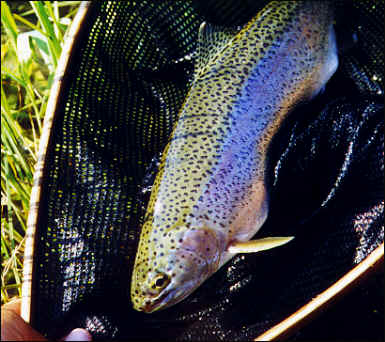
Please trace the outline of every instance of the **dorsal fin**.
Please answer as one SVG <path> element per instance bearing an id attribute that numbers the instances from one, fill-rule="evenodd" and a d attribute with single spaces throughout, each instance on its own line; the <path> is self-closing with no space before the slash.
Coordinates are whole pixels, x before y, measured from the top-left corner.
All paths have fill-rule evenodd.
<path id="1" fill-rule="evenodd" d="M 199 28 L 197 56 L 195 68 L 195 77 L 202 72 L 206 65 L 217 57 L 229 42 L 239 31 L 242 28 L 239 26 L 232 28 L 214 25 L 206 22 L 203 22 Z"/>

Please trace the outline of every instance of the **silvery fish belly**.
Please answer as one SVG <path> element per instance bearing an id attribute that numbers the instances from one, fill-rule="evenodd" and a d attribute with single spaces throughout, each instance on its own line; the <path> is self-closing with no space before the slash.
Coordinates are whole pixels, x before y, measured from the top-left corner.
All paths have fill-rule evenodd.
<path id="1" fill-rule="evenodd" d="M 182 300 L 238 252 L 248 251 L 248 242 L 263 225 L 268 213 L 268 190 L 265 183 L 266 154 L 270 142 L 282 121 L 297 104 L 309 100 L 318 93 L 335 71 L 338 65 L 333 25 L 333 14 L 328 1 L 273 1 L 239 31 L 233 31 L 203 24 L 200 29 L 198 54 L 194 80 L 180 113 L 178 121 L 162 157 L 161 166 L 153 187 L 137 251 L 131 286 L 131 296 L 134 308 L 141 311 L 149 312 L 168 307 Z"/>

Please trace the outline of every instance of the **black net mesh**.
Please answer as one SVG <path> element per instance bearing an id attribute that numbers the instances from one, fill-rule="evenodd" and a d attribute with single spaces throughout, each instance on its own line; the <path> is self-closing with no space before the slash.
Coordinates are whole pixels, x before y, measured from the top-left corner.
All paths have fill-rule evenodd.
<path id="1" fill-rule="evenodd" d="M 325 92 L 311 103 L 296 110 L 284 124 L 271 145 L 269 169 L 271 198 L 269 218 L 258 235 L 295 235 L 297 239 L 285 246 L 256 255 L 238 255 L 184 301 L 167 310 L 149 315 L 133 311 L 129 296 L 131 271 L 147 197 L 143 193 L 144 183 L 149 183 L 155 171 L 150 164 L 163 150 L 191 81 L 199 25 L 206 20 L 222 25 L 242 25 L 268 1 L 144 1 L 95 1 L 89 13 L 81 40 L 77 41 L 76 53 L 67 72 L 67 85 L 61 95 L 46 166 L 36 245 L 33 325 L 52 338 L 60 337 L 74 327 L 86 327 L 96 339 L 245 340 L 255 337 L 308 301 L 361 261 L 383 240 L 383 1 L 336 1 L 336 29 L 341 49 L 339 69 L 327 86 Z"/>

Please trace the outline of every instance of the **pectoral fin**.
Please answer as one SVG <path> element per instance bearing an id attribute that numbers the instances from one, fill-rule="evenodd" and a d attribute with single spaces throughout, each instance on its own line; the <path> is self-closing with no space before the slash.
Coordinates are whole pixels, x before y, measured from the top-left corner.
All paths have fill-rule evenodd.
<path id="1" fill-rule="evenodd" d="M 270 249 L 280 246 L 287 243 L 293 239 L 294 239 L 294 236 L 290 236 L 288 237 L 271 237 L 263 238 L 255 240 L 251 240 L 244 242 L 236 242 L 232 244 L 228 247 L 228 252 L 236 254 L 237 253 L 252 253 Z"/>

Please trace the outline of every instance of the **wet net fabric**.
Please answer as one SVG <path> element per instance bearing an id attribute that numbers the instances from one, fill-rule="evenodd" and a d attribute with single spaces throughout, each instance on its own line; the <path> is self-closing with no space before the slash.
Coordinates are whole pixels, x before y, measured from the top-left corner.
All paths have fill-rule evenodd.
<path id="1" fill-rule="evenodd" d="M 295 240 L 283 247 L 255 255 L 238 255 L 184 301 L 167 310 L 148 315 L 134 311 L 129 298 L 131 271 L 147 199 L 145 186 L 150 186 L 156 169 L 156 159 L 164 149 L 191 82 L 199 26 L 204 19 L 220 25 L 242 25 L 265 5 L 267 1 L 209 1 L 204 2 L 180 1 L 157 1 L 95 2 L 91 8 L 66 76 L 66 86 L 61 94 L 47 157 L 34 264 L 33 325 L 51 338 L 58 338 L 76 326 L 88 329 L 95 339 L 180 340 L 203 341 L 252 339 L 286 317 L 334 282 L 361 261 L 383 241 L 383 148 L 383 1 L 336 2 L 336 29 L 341 48 L 339 68 L 322 94 L 311 103 L 294 111 L 272 142 L 269 162 L 270 210 L 268 219 L 258 236 L 295 235 Z"/>

